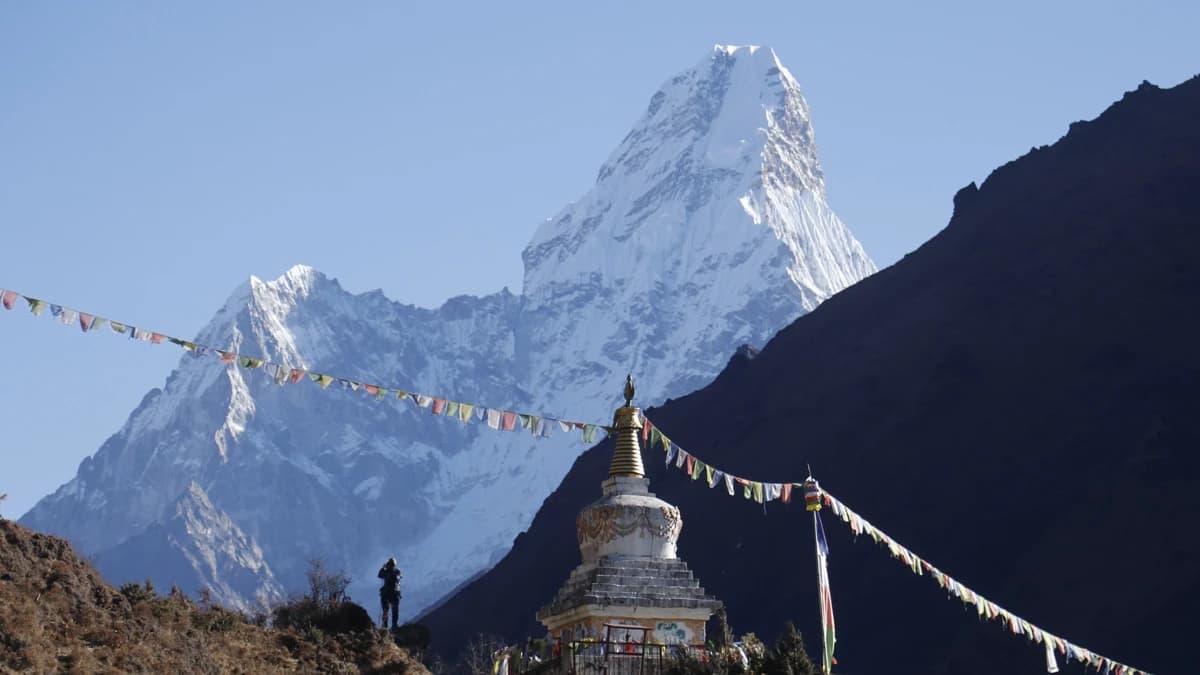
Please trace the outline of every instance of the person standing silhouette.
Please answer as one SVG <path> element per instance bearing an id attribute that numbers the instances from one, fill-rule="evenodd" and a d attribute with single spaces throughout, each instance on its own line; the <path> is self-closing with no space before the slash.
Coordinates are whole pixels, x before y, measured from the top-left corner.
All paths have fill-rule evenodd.
<path id="1" fill-rule="evenodd" d="M 392 629 L 398 628 L 398 609 L 401 596 L 400 588 L 401 572 L 397 566 L 395 558 L 390 558 L 379 571 L 378 576 L 383 582 L 380 591 L 380 595 L 382 610 L 382 627 L 388 629 L 388 612 L 390 607 Z"/>

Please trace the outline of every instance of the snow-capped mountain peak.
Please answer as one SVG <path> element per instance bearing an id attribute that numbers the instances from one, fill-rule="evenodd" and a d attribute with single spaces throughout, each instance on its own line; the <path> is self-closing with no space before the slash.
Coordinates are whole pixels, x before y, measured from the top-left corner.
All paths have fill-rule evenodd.
<path id="1" fill-rule="evenodd" d="M 286 365 L 483 405 L 595 421 L 608 419 L 628 371 L 638 377 L 639 404 L 651 405 L 706 385 L 741 344 L 760 346 L 795 318 L 875 269 L 862 248 L 828 206 L 807 106 L 794 79 L 768 48 L 718 46 L 697 65 L 663 83 L 632 130 L 603 164 L 592 189 L 538 228 L 524 251 L 523 292 L 455 297 L 433 310 L 393 302 L 377 291 L 353 295 L 311 267 L 297 265 L 275 280 L 252 279 L 235 290 L 197 340 L 218 348 L 235 348 Z M 351 592 L 369 598 L 374 569 L 393 554 L 406 572 L 405 611 L 418 610 L 498 558 L 583 450 L 576 433 L 539 439 L 442 418 L 394 397 L 382 401 L 333 386 L 324 391 L 307 381 L 281 386 L 262 370 L 243 370 L 185 356 L 160 393 L 150 394 L 71 482 L 40 502 L 23 520 L 34 527 L 63 534 L 91 553 L 141 546 L 140 533 L 182 520 L 174 506 L 193 481 L 204 488 L 216 524 L 226 518 L 262 550 L 275 577 L 291 588 L 301 581 L 306 561 L 318 556 L 359 580 Z M 247 602 L 263 589 L 245 580 L 262 575 L 251 556 L 230 556 Z M 219 586 L 202 555 L 190 555 L 196 582 Z"/>

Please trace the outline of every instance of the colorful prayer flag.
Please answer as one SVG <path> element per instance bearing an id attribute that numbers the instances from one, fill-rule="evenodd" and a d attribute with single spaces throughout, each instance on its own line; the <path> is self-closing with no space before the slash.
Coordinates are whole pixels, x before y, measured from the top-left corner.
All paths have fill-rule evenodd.
<path id="1" fill-rule="evenodd" d="M 459 405 L 459 418 L 461 422 L 465 423 L 469 422 L 475 407 L 473 404 L 461 403 Z"/>
<path id="2" fill-rule="evenodd" d="M 819 513 L 813 511 L 817 554 L 817 558 L 819 593 L 819 602 L 823 639 L 823 672 L 828 675 L 832 672 L 836 639 L 835 624 L 831 596 L 827 562 L 829 550 Z"/>

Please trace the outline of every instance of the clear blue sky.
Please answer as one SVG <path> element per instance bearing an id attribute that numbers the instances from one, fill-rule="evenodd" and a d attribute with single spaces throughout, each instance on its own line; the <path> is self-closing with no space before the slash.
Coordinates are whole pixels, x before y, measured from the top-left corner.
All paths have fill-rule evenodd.
<path id="1" fill-rule="evenodd" d="M 692 2 L 645 3 L 89 3 L 11 2 L 0 5 L 0 286 L 181 336 L 192 336 L 247 276 L 274 277 L 296 262 L 312 264 L 357 292 L 381 287 L 393 299 L 435 306 L 451 295 L 521 288 L 520 251 L 537 224 L 583 193 L 662 81 L 704 58 L 714 43 L 770 45 L 799 80 L 811 105 L 832 205 L 880 265 L 890 264 L 945 226 L 955 190 L 1037 145 L 1054 142 L 1073 120 L 1091 118 L 1144 79 L 1170 86 L 1200 71 L 1200 2 L 1019 2 L 992 3 Z M 11 494 L 0 513 L 15 518 L 71 475 L 179 359 L 179 350 L 70 329 L 23 311 L 0 313 L 0 491 Z"/>

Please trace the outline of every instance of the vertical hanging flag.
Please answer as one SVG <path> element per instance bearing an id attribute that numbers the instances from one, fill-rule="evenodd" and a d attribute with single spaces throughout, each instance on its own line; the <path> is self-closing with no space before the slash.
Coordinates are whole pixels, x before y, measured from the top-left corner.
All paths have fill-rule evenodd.
<path id="1" fill-rule="evenodd" d="M 828 547 L 819 513 L 813 511 L 817 559 L 820 615 L 823 635 L 823 672 L 827 675 L 831 675 L 836 640 L 834 619 L 827 566 Z"/>
<path id="2" fill-rule="evenodd" d="M 1046 664 L 1048 673 L 1058 673 L 1059 670 L 1054 652 L 1053 646 L 1050 640 L 1045 640 L 1045 646 Z"/>

